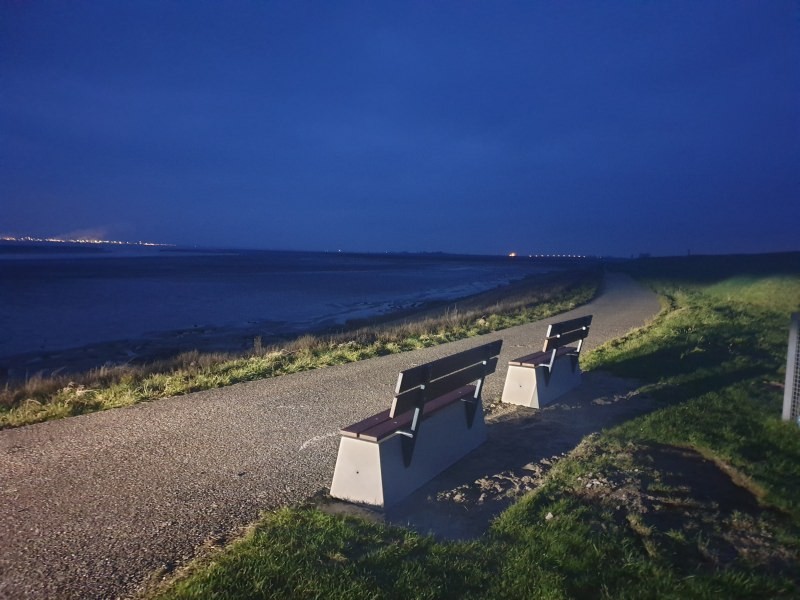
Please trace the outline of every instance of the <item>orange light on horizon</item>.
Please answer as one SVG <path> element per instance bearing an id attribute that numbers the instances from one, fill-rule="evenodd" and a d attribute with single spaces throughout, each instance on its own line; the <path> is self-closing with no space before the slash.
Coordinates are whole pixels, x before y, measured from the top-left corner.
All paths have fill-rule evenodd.
<path id="1" fill-rule="evenodd" d="M 511 257 L 515 257 L 517 256 L 516 252 L 512 252 L 507 256 Z"/>

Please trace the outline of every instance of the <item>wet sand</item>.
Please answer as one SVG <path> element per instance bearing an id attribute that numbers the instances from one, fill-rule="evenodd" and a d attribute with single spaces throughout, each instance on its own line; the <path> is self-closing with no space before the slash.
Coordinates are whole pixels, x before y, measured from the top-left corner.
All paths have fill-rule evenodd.
<path id="1" fill-rule="evenodd" d="M 0 382 L 25 380 L 32 377 L 84 372 L 102 367 L 131 364 L 140 365 L 173 358 L 182 353 L 196 350 L 203 353 L 219 353 L 237 355 L 248 353 L 258 344 L 264 347 L 279 345 L 306 334 L 322 335 L 342 333 L 364 327 L 390 326 L 399 323 L 437 317 L 453 309 L 468 310 L 489 307 L 501 301 L 513 301 L 544 290 L 553 283 L 579 278 L 578 272 L 561 272 L 525 278 L 497 288 L 455 300 L 426 303 L 409 309 L 347 322 L 343 325 L 323 324 L 311 329 L 294 328 L 285 323 L 265 320 L 245 327 L 218 327 L 202 326 L 171 331 L 150 333 L 135 339 L 112 340 L 73 348 L 23 353 L 0 358 Z"/>

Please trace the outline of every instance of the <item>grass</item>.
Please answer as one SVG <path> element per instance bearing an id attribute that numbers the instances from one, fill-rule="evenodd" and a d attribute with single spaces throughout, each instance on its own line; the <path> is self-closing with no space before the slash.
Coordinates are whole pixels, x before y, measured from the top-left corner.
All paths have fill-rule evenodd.
<path id="1" fill-rule="evenodd" d="M 419 598 L 464 597 L 472 590 L 487 585 L 486 572 L 492 561 L 476 543 L 444 546 L 405 530 L 328 516 L 318 511 L 284 509 L 275 513 L 192 579 L 182 581 L 169 593 L 169 597 L 222 598 L 376 598 Z"/>
<path id="2" fill-rule="evenodd" d="M 729 469 L 765 501 L 789 513 L 800 524 L 800 437 L 795 427 L 780 420 L 790 313 L 800 309 L 800 261 L 795 254 L 795 273 L 780 261 L 760 277 L 752 274 L 727 276 L 727 264 L 714 265 L 669 281 L 659 278 L 658 265 L 642 266 L 639 274 L 664 297 L 669 308 L 648 328 L 647 335 L 633 335 L 607 344 L 589 356 L 587 367 L 603 368 L 622 376 L 649 379 L 643 391 L 671 406 L 616 429 L 611 436 L 621 439 L 636 438 L 643 441 L 690 447 Z M 708 275 L 709 271 L 722 273 L 712 280 Z"/>
<path id="3" fill-rule="evenodd" d="M 795 425 L 779 421 L 781 390 L 773 382 L 782 381 L 789 312 L 799 308 L 800 260 L 784 265 L 768 258 L 743 262 L 746 273 L 704 257 L 680 261 L 639 261 L 634 272 L 663 295 L 665 309 L 651 325 L 586 355 L 585 367 L 636 377 L 643 383 L 639 393 L 652 396 L 661 409 L 590 437 L 549 471 L 542 485 L 498 517 L 485 537 L 469 543 L 444 543 L 409 531 L 321 513 L 313 507 L 287 508 L 265 515 L 248 535 L 198 562 L 149 596 L 163 599 L 214 598 L 785 598 L 800 596 L 800 434 Z"/>
<path id="4" fill-rule="evenodd" d="M 600 276 L 598 271 L 575 271 L 555 275 L 522 285 L 509 297 L 497 300 L 497 291 L 464 301 L 455 306 L 437 310 L 424 317 L 323 336 L 306 335 L 280 346 L 262 347 L 261 340 L 256 337 L 252 354 L 241 356 L 187 352 L 173 359 L 142 366 L 105 367 L 79 375 L 36 376 L 18 385 L 7 384 L 0 392 L 0 429 L 120 407 L 151 400 L 313 369 L 423 348 L 478 335 L 537 320 L 572 309 L 590 300 L 599 288 Z"/>

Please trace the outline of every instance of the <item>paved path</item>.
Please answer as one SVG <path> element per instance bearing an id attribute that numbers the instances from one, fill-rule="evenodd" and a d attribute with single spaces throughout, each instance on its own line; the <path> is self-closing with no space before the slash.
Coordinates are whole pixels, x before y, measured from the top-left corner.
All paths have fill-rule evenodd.
<path id="1" fill-rule="evenodd" d="M 485 400 L 500 398 L 508 359 L 540 349 L 547 322 L 539 322 L 433 348 L 266 380 L 0 432 L 0 598 L 112 598 L 129 596 L 154 572 L 181 564 L 193 556 L 196 548 L 258 518 L 259 511 L 299 501 L 328 486 L 335 462 L 339 427 L 386 408 L 399 370 L 495 339 L 504 339 L 501 368 L 486 381 Z M 626 277 L 612 274 L 607 277 L 605 291 L 592 303 L 562 317 L 595 314 L 588 349 L 643 324 L 659 311 L 658 298 Z"/>

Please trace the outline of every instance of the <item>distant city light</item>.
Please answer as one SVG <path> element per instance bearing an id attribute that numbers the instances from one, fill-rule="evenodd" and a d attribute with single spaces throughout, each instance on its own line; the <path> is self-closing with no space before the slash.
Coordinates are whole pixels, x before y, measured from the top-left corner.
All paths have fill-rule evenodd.
<path id="1" fill-rule="evenodd" d="M 176 246 L 173 244 L 158 243 L 141 241 L 133 242 L 113 240 L 77 239 L 43 238 L 28 236 L 19 237 L 1 236 L 0 241 L 21 242 L 37 242 L 60 243 L 98 244 L 130 245 L 135 246 L 169 247 Z"/>
<path id="2" fill-rule="evenodd" d="M 508 256 L 511 257 L 516 257 L 517 255 L 517 253 L 515 252 L 510 252 Z"/>

